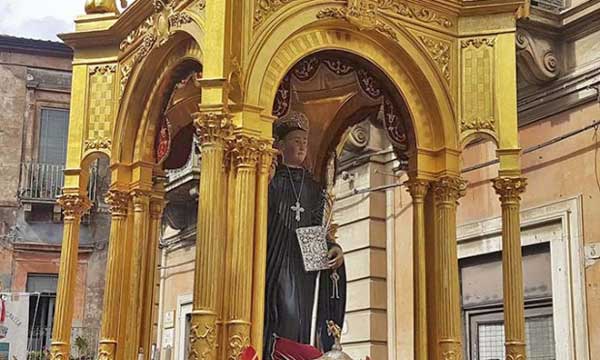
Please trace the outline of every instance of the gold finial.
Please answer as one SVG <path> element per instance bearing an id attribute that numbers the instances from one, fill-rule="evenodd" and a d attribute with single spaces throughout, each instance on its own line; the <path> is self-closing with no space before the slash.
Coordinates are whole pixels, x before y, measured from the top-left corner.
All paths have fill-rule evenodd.
<path id="1" fill-rule="evenodd" d="M 117 8 L 115 0 L 86 0 L 85 6 L 85 10 L 86 14 L 92 14 L 113 13 L 118 14 L 119 12 Z M 127 5 L 127 0 L 121 0 L 121 7 L 125 8 Z"/>

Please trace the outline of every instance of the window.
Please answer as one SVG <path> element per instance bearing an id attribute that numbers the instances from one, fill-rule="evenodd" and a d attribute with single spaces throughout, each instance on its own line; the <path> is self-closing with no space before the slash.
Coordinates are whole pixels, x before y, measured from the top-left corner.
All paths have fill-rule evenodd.
<path id="1" fill-rule="evenodd" d="M 31 294 L 29 300 L 29 325 L 28 348 L 35 351 L 42 350 L 49 347 L 51 339 L 54 313 L 58 275 L 54 274 L 28 274 L 26 289 Z"/>
<path id="2" fill-rule="evenodd" d="M 48 108 L 44 108 L 41 110 L 40 133 L 39 162 L 46 164 L 64 165 L 66 161 L 66 154 L 68 134 L 69 114 L 68 110 Z"/>
<path id="3" fill-rule="evenodd" d="M 496 360 L 505 359 L 504 343 L 505 339 L 503 317 L 503 313 L 501 309 L 494 309 L 484 312 L 466 312 L 469 319 L 469 340 L 470 359 L 487 360 Z M 551 305 L 538 307 L 526 308 L 525 315 L 525 329 L 526 349 L 527 359 L 534 360 L 555 360 L 555 347 L 552 309 Z"/>

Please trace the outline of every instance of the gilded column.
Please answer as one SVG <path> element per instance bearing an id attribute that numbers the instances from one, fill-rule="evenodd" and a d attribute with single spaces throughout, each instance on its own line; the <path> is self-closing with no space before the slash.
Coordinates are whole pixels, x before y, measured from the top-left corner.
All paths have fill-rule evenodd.
<path id="1" fill-rule="evenodd" d="M 105 289 L 104 295 L 102 319 L 100 338 L 98 354 L 98 358 L 102 360 L 111 360 L 115 359 L 117 348 L 117 341 L 119 326 L 119 307 L 122 297 L 120 284 L 123 271 L 122 265 L 124 260 L 123 258 L 124 244 L 126 240 L 127 216 L 129 197 L 127 192 L 116 190 L 109 190 L 106 199 L 106 203 L 110 206 L 111 216 L 111 221 L 107 262 Z"/>
<path id="2" fill-rule="evenodd" d="M 142 269 L 142 262 L 146 260 L 149 250 L 148 238 L 149 206 L 150 195 L 147 191 L 135 190 L 130 193 L 133 201 L 133 225 L 132 250 L 130 259 L 126 263 L 129 267 L 130 280 L 126 298 L 128 310 L 132 316 L 127 322 L 126 330 L 127 342 L 125 345 L 125 359 L 137 359 L 140 348 L 142 305 L 144 293 L 144 289 L 143 285 L 148 274 Z"/>
<path id="3" fill-rule="evenodd" d="M 264 312 L 265 298 L 264 300 L 266 277 L 267 230 L 268 204 L 268 190 L 269 178 L 271 167 L 275 153 L 271 141 L 264 141 L 259 144 L 259 162 L 256 189 L 256 208 L 253 270 L 253 294 L 251 323 L 252 322 L 250 339 L 253 346 L 259 355 L 263 353 L 263 343 Z"/>
<path id="4" fill-rule="evenodd" d="M 146 259 L 145 272 L 149 275 L 143 284 L 144 291 L 142 301 L 141 346 L 146 358 L 150 358 L 150 352 L 153 339 L 152 337 L 154 316 L 156 311 L 155 302 L 156 302 L 157 262 L 159 251 L 159 243 L 161 232 L 161 223 L 164 207 L 164 201 L 161 194 L 161 198 L 152 198 L 150 201 L 150 223 L 148 237 L 148 251 Z"/>
<path id="5" fill-rule="evenodd" d="M 459 198 L 464 195 L 466 184 L 461 178 L 445 176 L 432 183 L 435 206 L 435 237 L 436 241 L 434 261 L 434 275 L 437 281 L 435 288 L 436 296 L 436 307 L 438 354 L 439 358 L 443 360 L 457 360 L 462 358 L 461 319 L 460 296 L 456 234 L 456 210 Z"/>
<path id="6" fill-rule="evenodd" d="M 413 259 L 414 309 L 414 356 L 415 360 L 425 360 L 428 358 L 427 349 L 428 336 L 427 335 L 427 303 L 426 254 L 425 231 L 425 216 L 424 199 L 427 193 L 429 186 L 428 181 L 420 179 L 411 179 L 406 183 L 408 190 L 412 197 L 413 203 Z"/>
<path id="7" fill-rule="evenodd" d="M 228 360 L 236 360 L 246 346 L 250 345 L 250 337 L 252 310 L 253 260 L 255 223 L 256 185 L 257 181 L 256 176 L 259 153 L 257 140 L 245 135 L 237 135 L 232 145 L 232 160 L 235 171 L 235 182 L 234 199 L 235 209 L 233 221 L 233 237 L 232 242 L 228 244 L 227 255 L 229 270 L 229 279 L 225 279 L 228 286 L 226 295 L 227 307 L 226 329 L 227 333 L 227 348 L 226 352 Z"/>
<path id="8" fill-rule="evenodd" d="M 78 194 L 64 194 L 58 198 L 59 205 L 63 208 L 64 218 L 63 236 L 58 284 L 57 300 L 55 308 L 55 314 L 50 353 L 50 358 L 60 360 L 69 358 L 71 331 L 74 307 L 75 287 L 77 272 L 79 237 L 80 224 L 81 216 L 90 208 L 90 203 L 86 196 Z"/>
<path id="9" fill-rule="evenodd" d="M 505 351 L 507 360 L 522 360 L 526 359 L 525 344 L 524 298 L 520 229 L 520 194 L 526 190 L 526 179 L 521 177 L 500 177 L 493 180 L 493 186 L 500 198 L 502 210 L 502 257 L 504 312 L 505 334 Z"/>
<path id="10" fill-rule="evenodd" d="M 194 122 L 199 137 L 202 150 L 201 172 L 202 176 L 199 187 L 199 198 L 197 230 L 192 320 L 190 332 L 190 343 L 189 360 L 216 360 L 220 332 L 217 328 L 221 315 L 223 285 L 219 281 L 219 275 L 223 272 L 225 261 L 225 247 L 226 231 L 222 217 L 222 210 L 226 205 L 226 198 L 223 193 L 224 175 L 223 166 L 226 138 L 230 135 L 231 125 L 229 114 L 218 112 L 204 112 L 198 114 Z"/>

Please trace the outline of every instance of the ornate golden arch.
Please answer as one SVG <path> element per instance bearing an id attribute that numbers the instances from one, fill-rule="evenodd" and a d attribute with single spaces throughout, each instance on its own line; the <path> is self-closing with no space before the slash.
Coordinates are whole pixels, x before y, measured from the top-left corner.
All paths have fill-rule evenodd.
<path id="1" fill-rule="evenodd" d="M 260 88 L 259 92 L 248 95 L 248 101 L 257 101 L 261 108 L 271 109 L 279 83 L 295 63 L 304 57 L 325 49 L 331 49 L 349 52 L 365 59 L 379 68 L 395 86 L 403 98 L 410 112 L 417 148 L 415 152 L 421 154 L 412 165 L 414 170 L 426 174 L 434 174 L 443 169 L 458 173 L 457 162 L 446 164 L 448 153 L 456 156 L 459 147 L 455 116 L 446 86 L 441 83 L 427 63 L 420 49 L 415 48 L 407 38 L 404 39 L 410 51 L 407 51 L 395 42 L 384 39 L 376 39 L 342 24 L 335 28 L 308 28 L 295 33 L 281 43 L 275 44 L 267 41 L 255 62 L 255 67 L 250 73 L 247 88 Z M 419 55 L 409 55 L 411 51 Z"/>

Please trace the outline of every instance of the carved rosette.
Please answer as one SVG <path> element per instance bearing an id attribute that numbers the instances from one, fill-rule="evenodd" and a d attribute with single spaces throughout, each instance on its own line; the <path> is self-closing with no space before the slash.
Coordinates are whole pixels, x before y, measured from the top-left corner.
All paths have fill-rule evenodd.
<path id="1" fill-rule="evenodd" d="M 436 202 L 441 203 L 449 204 L 456 203 L 458 199 L 465 195 L 466 190 L 467 186 L 467 182 L 459 177 L 445 176 L 440 178 L 436 181 L 431 184 L 434 197 Z"/>
<path id="2" fill-rule="evenodd" d="M 254 167 L 258 163 L 260 152 L 260 142 L 258 139 L 245 135 L 238 134 L 231 143 L 231 150 L 230 148 L 232 164 L 236 167 Z"/>
<path id="3" fill-rule="evenodd" d="M 57 203 L 62 207 L 65 218 L 80 218 L 91 206 L 89 199 L 85 196 L 78 194 L 63 194 L 57 199 Z"/>
<path id="4" fill-rule="evenodd" d="M 517 203 L 521 200 L 520 195 L 525 191 L 527 184 L 526 178 L 520 177 L 500 177 L 492 180 L 493 186 L 496 192 L 500 197 L 502 204 L 511 203 Z"/>
<path id="5" fill-rule="evenodd" d="M 194 125 L 196 129 L 196 133 L 200 144 L 204 146 L 208 144 L 223 143 L 225 139 L 231 135 L 233 128 L 231 121 L 231 114 L 224 112 L 203 112 L 195 114 Z"/>
<path id="6" fill-rule="evenodd" d="M 128 210 L 129 196 L 130 196 L 127 192 L 116 190 L 109 190 L 105 198 L 105 202 L 110 206 L 110 211 L 113 216 L 126 216 Z"/>
<path id="7" fill-rule="evenodd" d="M 428 191 L 430 186 L 429 181 L 421 179 L 410 179 L 404 183 L 407 187 L 408 192 L 410 193 L 414 201 L 422 201 L 426 195 Z"/>

